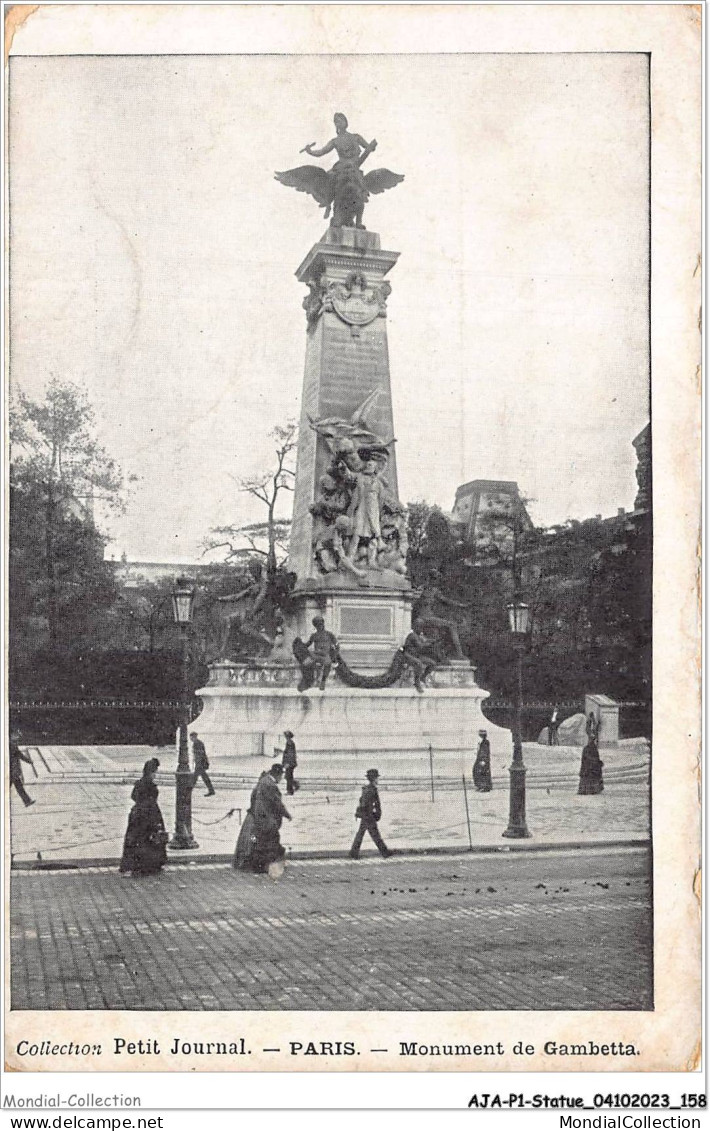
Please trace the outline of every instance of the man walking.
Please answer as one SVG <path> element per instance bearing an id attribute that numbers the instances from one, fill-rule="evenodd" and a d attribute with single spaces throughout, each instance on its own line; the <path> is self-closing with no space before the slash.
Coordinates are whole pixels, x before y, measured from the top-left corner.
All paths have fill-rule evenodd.
<path id="1" fill-rule="evenodd" d="M 10 765 L 9 769 L 10 785 L 15 787 L 26 808 L 32 805 L 36 802 L 30 798 L 24 787 L 24 778 L 22 766 L 22 761 L 35 767 L 28 753 L 20 749 L 19 740 L 21 736 L 19 731 L 14 731 L 10 733 L 9 752 Z"/>
<path id="2" fill-rule="evenodd" d="M 377 769 L 369 769 L 366 774 L 369 783 L 363 787 L 360 801 L 355 813 L 356 818 L 360 818 L 360 825 L 350 851 L 350 858 L 358 859 L 365 832 L 369 833 L 383 858 L 389 858 L 393 853 L 388 849 L 379 832 L 378 823 L 381 817 L 381 808 L 377 784 L 379 774 Z"/>
<path id="3" fill-rule="evenodd" d="M 284 769 L 286 785 L 286 791 L 289 796 L 293 796 L 295 792 L 294 772 L 297 765 L 297 758 L 293 732 L 287 730 L 283 733 L 286 741 L 282 759 L 282 764 Z"/>
<path id="4" fill-rule="evenodd" d="M 206 751 L 205 745 L 198 737 L 197 732 L 191 732 L 190 737 L 192 745 L 194 764 L 194 769 L 193 788 L 197 785 L 198 779 L 202 779 L 208 791 L 205 796 L 209 797 L 215 795 L 215 791 L 207 772 L 209 766 L 209 762 Z"/>

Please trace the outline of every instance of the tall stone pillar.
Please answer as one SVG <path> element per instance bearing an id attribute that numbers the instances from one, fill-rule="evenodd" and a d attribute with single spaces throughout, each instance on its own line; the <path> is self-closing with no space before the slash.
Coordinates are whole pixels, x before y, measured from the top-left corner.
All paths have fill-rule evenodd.
<path id="1" fill-rule="evenodd" d="M 313 246 L 295 274 L 310 290 L 304 301 L 307 325 L 306 354 L 289 566 L 298 576 L 296 594 L 300 599 L 299 634 L 309 636 L 313 614 L 320 613 L 340 641 L 343 658 L 358 671 L 383 670 L 410 629 L 411 589 L 406 576 L 387 568 L 361 569 L 362 576 L 343 568 L 325 573 L 316 551 L 324 523 L 311 513 L 321 494 L 322 477 L 327 475 L 333 459 L 333 443 L 323 433 L 320 422 L 350 422 L 362 407 L 367 428 L 387 445 L 387 458 L 380 475 L 395 500 L 398 494 L 387 337 L 387 300 L 391 287 L 385 277 L 397 261 L 399 253 L 382 250 L 377 233 L 355 228 L 328 228 L 321 240 Z"/>

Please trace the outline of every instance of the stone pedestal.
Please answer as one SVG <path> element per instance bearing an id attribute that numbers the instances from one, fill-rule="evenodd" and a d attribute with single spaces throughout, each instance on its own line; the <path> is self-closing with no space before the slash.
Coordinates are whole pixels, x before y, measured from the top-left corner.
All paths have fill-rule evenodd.
<path id="1" fill-rule="evenodd" d="M 332 453 L 311 426 L 311 421 L 329 418 L 350 419 L 359 406 L 375 394 L 367 413 L 369 428 L 386 441 L 394 437 L 386 324 L 386 302 L 390 288 L 384 277 L 398 259 L 398 253 L 381 250 L 378 234 L 364 230 L 328 228 L 295 273 L 311 292 L 306 299 L 307 341 L 289 566 L 298 576 L 295 594 L 299 600 L 298 635 L 307 640 L 313 631 L 312 616 L 323 615 L 327 628 L 337 636 L 345 661 L 363 675 L 386 669 L 411 628 L 411 586 L 405 577 L 391 570 L 369 571 L 361 579 L 343 569 L 323 574 L 314 557 L 314 521 L 310 508 L 317 499 L 319 479 L 326 472 Z M 389 459 L 383 477 L 393 496 L 398 497 L 395 449 L 390 444 Z"/>
<path id="2" fill-rule="evenodd" d="M 332 675 L 324 693 L 314 689 L 299 694 L 297 687 L 300 674 L 295 665 L 262 664 L 250 666 L 222 662 L 212 666 L 209 684 L 198 692 L 205 705 L 199 720 L 199 732 L 212 756 L 248 757 L 263 754 L 271 758 L 274 746 L 283 746 L 284 729 L 295 732 L 299 759 L 321 758 L 325 777 L 329 757 L 348 756 L 373 760 L 383 753 L 403 758 L 427 754 L 429 745 L 438 755 L 459 756 L 465 771 L 469 775 L 480 728 L 486 728 L 493 753 L 509 757 L 512 751 L 510 732 L 487 721 L 481 708 L 489 693 L 476 686 L 474 669 L 467 662 L 455 662 L 432 673 L 426 690 L 419 694 L 410 682 L 400 687 L 374 690 L 344 687 Z"/>
<path id="3" fill-rule="evenodd" d="M 604 694 L 587 694 L 585 698 L 585 714 L 587 718 L 591 712 L 596 716 L 598 730 L 598 747 L 617 746 L 619 739 L 619 704 Z"/>
<path id="4" fill-rule="evenodd" d="M 339 574 L 327 575 L 318 585 L 300 587 L 300 593 L 297 634 L 306 641 L 314 630 L 311 620 L 318 615 L 324 617 L 326 629 L 334 633 L 339 643 L 341 654 L 349 667 L 361 674 L 370 675 L 388 668 L 396 651 L 401 645 L 410 630 L 413 593 L 403 582 L 401 589 L 389 588 L 377 584 L 378 578 L 369 578 L 366 586 L 350 584 Z"/>

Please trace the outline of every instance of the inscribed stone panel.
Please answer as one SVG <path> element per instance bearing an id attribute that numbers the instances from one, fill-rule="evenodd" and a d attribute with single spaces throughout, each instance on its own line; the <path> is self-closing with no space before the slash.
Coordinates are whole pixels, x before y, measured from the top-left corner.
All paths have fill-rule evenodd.
<path id="1" fill-rule="evenodd" d="M 390 638 L 393 632 L 393 610 L 389 607 L 358 605 L 340 606 L 340 634 L 348 636 L 365 636 L 369 637 L 378 636 Z"/>

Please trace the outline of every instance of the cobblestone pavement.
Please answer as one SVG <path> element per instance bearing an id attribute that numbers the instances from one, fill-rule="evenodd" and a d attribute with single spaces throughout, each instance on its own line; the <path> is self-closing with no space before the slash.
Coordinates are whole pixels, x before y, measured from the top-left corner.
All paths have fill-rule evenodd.
<path id="1" fill-rule="evenodd" d="M 11 874 L 11 975 L 12 1009 L 223 1010 L 488 1010 L 511 1009 L 624 1010 L 652 1008 L 650 862 L 646 849 L 599 850 L 497 858 L 465 855 L 444 858 L 398 857 L 388 860 L 293 862 L 279 882 L 216 865 L 196 864 L 144 879 L 122 878 L 110 868 Z"/>
<path id="2" fill-rule="evenodd" d="M 39 779 L 27 773 L 27 788 L 38 803 L 26 810 L 13 790 L 11 797 L 11 846 L 14 862 L 61 860 L 118 859 L 130 805 L 130 788 L 149 752 L 147 747 L 92 748 L 43 748 Z M 642 839 L 649 836 L 648 749 L 604 750 L 605 793 L 598 796 L 577 796 L 578 750 L 531 746 L 524 748 L 528 768 L 528 822 L 534 844 Z M 433 801 L 430 783 L 421 779 L 421 768 L 394 758 L 382 761 L 380 786 L 384 815 L 381 831 L 393 848 L 438 847 L 465 848 L 469 845 L 462 777 L 435 778 Z M 294 820 L 282 829 L 282 843 L 292 852 L 347 850 L 355 831 L 354 813 L 362 781 L 341 776 L 353 768 L 334 764 L 330 781 L 310 776 L 324 771 L 309 765 L 298 768 L 303 787 L 288 804 Z M 222 759 L 209 768 L 217 789 L 217 796 L 207 799 L 202 788 L 193 791 L 193 830 L 200 847 L 197 856 L 232 853 L 252 786 L 265 765 L 265 759 L 240 760 L 237 770 L 234 760 Z M 472 790 L 469 766 L 467 784 L 472 843 L 476 846 L 500 845 L 508 814 L 508 774 L 502 769 L 494 778 L 492 793 L 480 794 Z M 174 778 L 167 770 L 159 775 L 160 803 L 168 829 L 174 822 Z M 174 762 L 174 750 L 159 751 L 164 767 Z M 69 776 L 72 766 L 79 768 L 75 778 Z M 402 777 L 406 769 L 417 777 Z"/>

